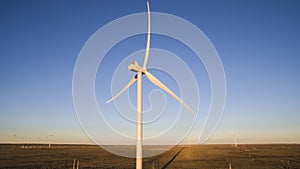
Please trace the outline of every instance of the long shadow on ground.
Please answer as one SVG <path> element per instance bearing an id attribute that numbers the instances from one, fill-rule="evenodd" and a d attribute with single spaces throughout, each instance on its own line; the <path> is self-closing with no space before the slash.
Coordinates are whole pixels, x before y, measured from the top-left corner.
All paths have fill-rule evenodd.
<path id="1" fill-rule="evenodd" d="M 162 169 L 166 169 L 167 166 L 172 162 L 173 162 L 176 157 L 182 152 L 185 147 L 182 147 L 184 148 L 180 148 L 182 149 L 180 150 L 174 155 L 170 161 L 168 161 L 168 163 L 163 166 Z"/>

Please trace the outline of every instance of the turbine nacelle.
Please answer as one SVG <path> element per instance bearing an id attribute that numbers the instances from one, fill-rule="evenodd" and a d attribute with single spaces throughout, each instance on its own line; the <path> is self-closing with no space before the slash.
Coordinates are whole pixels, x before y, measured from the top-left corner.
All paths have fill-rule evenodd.
<path id="1" fill-rule="evenodd" d="M 137 73 L 140 72 L 144 73 L 146 70 L 146 69 L 138 65 L 139 64 L 135 61 L 134 61 L 128 66 L 128 70 L 132 71 Z"/>

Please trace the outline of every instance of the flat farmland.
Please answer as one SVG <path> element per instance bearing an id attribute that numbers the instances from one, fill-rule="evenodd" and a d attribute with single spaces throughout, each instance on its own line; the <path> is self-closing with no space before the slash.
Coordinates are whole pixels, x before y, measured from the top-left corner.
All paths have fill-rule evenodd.
<path id="1" fill-rule="evenodd" d="M 232 147 L 232 145 L 202 145 L 180 146 L 176 146 L 164 153 L 156 156 L 143 159 L 143 168 L 151 169 L 164 168 L 176 169 L 183 168 L 191 169 L 204 168 L 209 168 L 227 169 L 231 167 L 233 169 L 238 168 L 242 169 L 255 168 L 263 169 L 278 168 L 300 168 L 300 144 L 264 144 L 260 145 L 256 144 L 250 145 L 238 145 L 238 147 Z M 31 145 L 27 144 L 0 144 L 0 168 L 29 168 L 33 169 L 42 168 L 73 168 L 75 158 L 76 168 L 78 163 L 78 168 L 116 168 L 124 169 L 135 168 L 135 159 L 122 157 L 112 154 L 97 146 L 89 145 L 52 145 L 50 149 L 48 145 L 38 144 Z M 124 145 L 122 149 L 127 149 Z M 154 145 L 152 149 L 156 149 Z"/>

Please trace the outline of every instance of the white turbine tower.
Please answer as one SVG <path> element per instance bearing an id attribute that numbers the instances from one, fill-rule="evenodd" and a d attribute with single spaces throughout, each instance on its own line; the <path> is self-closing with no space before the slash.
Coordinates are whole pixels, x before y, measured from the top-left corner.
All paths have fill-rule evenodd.
<path id="1" fill-rule="evenodd" d="M 54 135 L 50 134 L 48 136 L 48 148 L 51 148 L 51 137 Z"/>
<path id="2" fill-rule="evenodd" d="M 148 20 L 148 28 L 147 39 L 146 48 L 143 67 L 139 66 L 137 62 L 135 61 L 134 61 L 128 66 L 128 70 L 132 71 L 137 73 L 121 91 L 105 103 L 108 103 L 112 101 L 122 94 L 124 92 L 131 86 L 136 82 L 137 82 L 137 100 L 136 133 L 136 169 L 142 169 L 142 151 L 143 139 L 142 118 L 142 76 L 144 75 L 154 84 L 169 94 L 173 97 L 184 106 L 191 112 L 194 114 L 194 113 L 190 107 L 182 100 L 168 88 L 159 80 L 149 72 L 148 71 L 146 66 L 147 66 L 148 57 L 150 48 L 150 6 L 148 1 L 147 0 Z"/>
<path id="3" fill-rule="evenodd" d="M 237 146 L 237 139 L 238 135 L 236 134 L 234 134 L 233 137 L 233 142 L 235 149 Z"/>
<path id="4" fill-rule="evenodd" d="M 17 136 L 15 132 L 13 140 L 13 144 L 17 143 L 16 142 L 16 136 Z"/>

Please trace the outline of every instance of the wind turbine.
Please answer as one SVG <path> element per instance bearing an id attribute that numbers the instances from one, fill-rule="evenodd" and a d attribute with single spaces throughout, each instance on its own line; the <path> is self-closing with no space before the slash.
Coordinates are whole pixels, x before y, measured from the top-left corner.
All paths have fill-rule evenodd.
<path id="1" fill-rule="evenodd" d="M 109 100 L 105 103 L 108 103 L 112 101 L 118 97 L 123 93 L 131 86 L 136 82 L 137 82 L 137 114 L 136 119 L 137 117 L 136 124 L 136 169 L 142 169 L 142 151 L 143 139 L 142 118 L 142 76 L 144 75 L 154 84 L 169 94 L 185 107 L 191 112 L 194 114 L 193 110 L 175 94 L 159 80 L 147 70 L 147 65 L 150 48 L 150 6 L 148 1 L 147 0 L 148 22 L 148 29 L 147 38 L 146 49 L 144 59 L 143 67 L 139 66 L 137 62 L 135 61 L 134 61 L 128 66 L 128 70 L 135 72 L 136 74 L 123 89 Z"/>
<path id="2" fill-rule="evenodd" d="M 237 139 L 238 135 L 236 134 L 234 134 L 233 137 L 233 142 L 235 149 L 237 146 Z"/>
<path id="3" fill-rule="evenodd" d="M 16 136 L 17 136 L 15 132 L 13 140 L 13 144 L 17 143 L 16 142 Z"/>
<path id="4" fill-rule="evenodd" d="M 48 136 L 48 148 L 51 148 L 51 137 L 54 135 L 50 134 Z"/>

